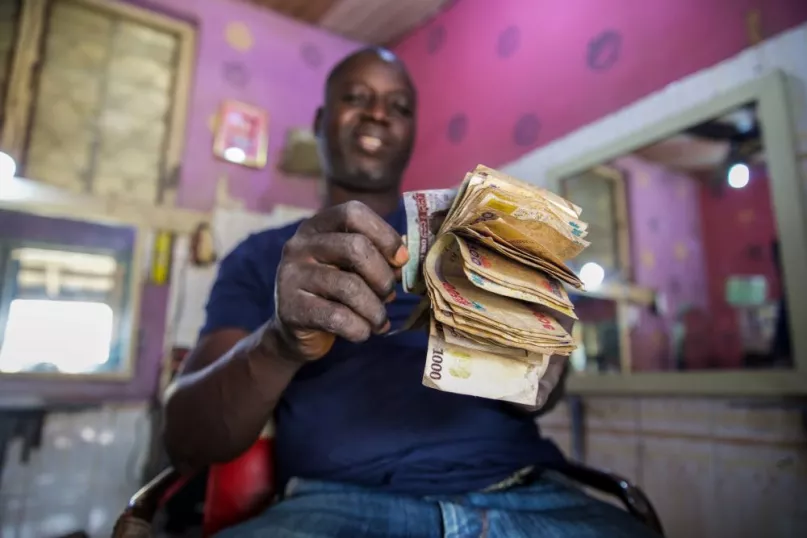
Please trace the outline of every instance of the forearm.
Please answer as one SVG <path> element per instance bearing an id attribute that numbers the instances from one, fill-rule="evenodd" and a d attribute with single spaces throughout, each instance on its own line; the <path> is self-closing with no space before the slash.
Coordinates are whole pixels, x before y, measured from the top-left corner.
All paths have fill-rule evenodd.
<path id="1" fill-rule="evenodd" d="M 229 461 L 237 457 L 253 444 L 269 420 L 283 392 L 299 368 L 299 363 L 282 358 L 274 337 L 262 338 L 260 330 L 242 339 L 220 358 L 200 370 L 183 374 L 169 389 L 166 399 L 164 440 L 171 459 L 180 469 L 185 471 L 217 462 Z"/>

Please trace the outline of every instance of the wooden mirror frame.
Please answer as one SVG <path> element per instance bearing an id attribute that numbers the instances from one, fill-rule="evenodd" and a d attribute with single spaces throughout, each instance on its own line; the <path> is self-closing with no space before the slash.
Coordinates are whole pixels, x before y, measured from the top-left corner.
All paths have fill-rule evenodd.
<path id="1" fill-rule="evenodd" d="M 797 140 L 789 99 L 790 95 L 805 95 L 798 82 L 778 70 L 742 85 L 715 98 L 593 151 L 576 156 L 567 163 L 548 170 L 548 188 L 558 190 L 560 179 L 585 171 L 678 133 L 692 126 L 721 115 L 750 102 L 756 102 L 767 156 L 774 214 L 781 245 L 783 271 L 794 363 L 793 369 L 677 372 L 642 372 L 623 374 L 592 374 L 572 375 L 569 380 L 569 392 L 574 393 L 665 395 L 778 396 L 807 394 L 807 278 L 807 219 L 804 183 L 797 151 Z"/>

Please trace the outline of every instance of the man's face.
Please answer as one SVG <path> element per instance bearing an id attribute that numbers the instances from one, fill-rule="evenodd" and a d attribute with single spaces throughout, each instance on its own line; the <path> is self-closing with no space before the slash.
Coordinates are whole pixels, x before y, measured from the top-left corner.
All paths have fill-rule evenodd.
<path id="1" fill-rule="evenodd" d="M 356 57 L 331 83 L 323 109 L 318 112 L 316 130 L 319 138 L 320 152 L 326 174 L 335 184 L 354 191 L 377 192 L 397 188 L 412 151 L 415 127 L 415 95 L 408 78 L 400 65 L 386 61 L 376 54 L 368 53 Z"/>

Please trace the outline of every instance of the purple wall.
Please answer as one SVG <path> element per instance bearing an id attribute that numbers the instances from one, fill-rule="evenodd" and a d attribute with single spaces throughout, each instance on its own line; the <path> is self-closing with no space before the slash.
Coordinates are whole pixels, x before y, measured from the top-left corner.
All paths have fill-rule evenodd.
<path id="1" fill-rule="evenodd" d="M 326 74 L 332 65 L 361 45 L 237 0 L 131 0 L 131 3 L 192 23 L 197 28 L 197 46 L 186 131 L 186 141 L 177 200 L 179 206 L 206 211 L 213 208 L 218 178 L 228 176 L 230 195 L 241 198 L 251 210 L 267 210 L 279 202 L 315 208 L 319 202 L 319 186 L 316 180 L 287 177 L 275 169 L 289 127 L 311 126 L 316 108 L 320 103 Z M 15 394 L 55 396 L 79 399 L 122 399 L 148 397 L 156 387 L 162 357 L 168 287 L 145 285 L 141 302 L 141 326 L 144 345 L 138 360 L 134 380 L 128 383 L 58 383 L 24 380 L 0 381 L 0 391 L 5 395 Z M 270 118 L 269 161 L 263 170 L 255 170 L 222 162 L 213 157 L 211 121 L 224 99 L 240 100 L 267 109 Z"/>
<path id="2" fill-rule="evenodd" d="M 241 0 L 134 0 L 138 4 L 191 22 L 197 27 L 197 54 L 187 127 L 187 135 L 177 201 L 183 207 L 207 211 L 214 206 L 217 179 L 225 174 L 229 179 L 231 196 L 241 198 L 251 210 L 268 210 L 278 202 L 314 208 L 319 204 L 318 180 L 288 177 L 275 169 L 289 128 L 311 126 L 316 108 L 321 103 L 322 91 L 328 70 L 346 54 L 358 48 L 359 44 L 281 16 L 265 8 L 258 8 Z M 214 158 L 212 152 L 213 137 L 210 122 L 224 99 L 240 100 L 268 110 L 270 124 L 269 161 L 264 169 L 256 170 L 226 163 Z"/>
<path id="3" fill-rule="evenodd" d="M 3 397 L 20 396 L 51 398 L 59 397 L 77 401 L 115 399 L 146 396 L 153 390 L 159 373 L 159 361 L 161 357 L 167 299 L 167 287 L 145 285 L 141 301 L 141 311 L 139 326 L 142 332 L 143 344 L 133 380 L 125 383 L 105 382 L 62 382 L 15 376 L 0 377 L 0 393 Z M 54 219 L 23 213 L 0 210 L 0 237 L 17 240 L 38 241 L 130 252 L 135 243 L 134 229 L 65 219 Z"/>
<path id="4" fill-rule="evenodd" d="M 632 355 L 635 370 L 655 370 L 671 368 L 672 344 L 670 334 L 681 309 L 688 307 L 708 309 L 708 283 L 702 233 L 700 203 L 701 185 L 697 180 L 681 173 L 672 172 L 665 168 L 632 156 L 615 159 L 612 164 L 626 173 L 632 249 L 631 257 L 635 283 L 653 289 L 665 296 L 667 309 L 665 315 L 657 316 L 643 310 L 632 332 Z"/>
<path id="5" fill-rule="evenodd" d="M 465 173 L 480 162 L 494 167 L 513 161 L 525 153 L 615 111 L 683 77 L 731 57 L 749 45 L 747 16 L 759 9 L 762 37 L 772 36 L 807 19 L 807 2 L 800 0 L 679 0 L 663 2 L 628 0 L 573 0 L 563 1 L 507 0 L 462 0 L 401 41 L 394 49 L 408 65 L 420 93 L 419 134 L 405 188 L 427 188 L 459 184 Z"/>

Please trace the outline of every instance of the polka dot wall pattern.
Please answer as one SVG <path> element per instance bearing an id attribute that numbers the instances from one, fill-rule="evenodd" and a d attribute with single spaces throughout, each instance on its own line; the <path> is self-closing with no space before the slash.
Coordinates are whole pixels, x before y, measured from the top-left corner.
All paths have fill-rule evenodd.
<path id="1" fill-rule="evenodd" d="M 243 63 L 235 61 L 225 61 L 222 67 L 222 74 L 225 81 L 232 86 L 239 89 L 248 86 L 250 79 L 250 74 L 248 69 Z"/>
<path id="2" fill-rule="evenodd" d="M 304 64 L 311 68 L 318 68 L 322 66 L 323 62 L 323 55 L 321 50 L 314 43 L 304 43 L 300 48 L 300 54 Z"/>
<path id="3" fill-rule="evenodd" d="M 442 25 L 438 25 L 429 29 L 426 38 L 426 50 L 428 54 L 433 55 L 441 50 L 446 40 L 446 28 Z"/>
<path id="4" fill-rule="evenodd" d="M 586 56 L 586 64 L 592 71 L 603 72 L 610 70 L 618 61 L 620 57 L 622 44 L 622 35 L 618 32 L 614 30 L 606 30 L 591 39 L 588 44 Z"/>
<path id="5" fill-rule="evenodd" d="M 513 130 L 513 140 L 516 145 L 524 147 L 532 146 L 538 139 L 541 127 L 541 123 L 536 114 L 528 113 L 520 117 L 516 123 Z"/>
<path id="6" fill-rule="evenodd" d="M 519 49 L 521 40 L 520 29 L 514 25 L 503 29 L 498 36 L 496 46 L 496 53 L 499 58 L 510 58 Z"/>
<path id="7" fill-rule="evenodd" d="M 462 142 L 466 136 L 468 129 L 468 116 L 464 113 L 456 113 L 448 122 L 446 134 L 448 140 L 453 144 L 458 144 Z"/>
<path id="8" fill-rule="evenodd" d="M 230 47 L 240 52 L 246 52 L 252 49 L 254 42 L 252 34 L 249 28 L 244 22 L 236 21 L 232 21 L 227 24 L 225 28 L 225 40 Z"/>
<path id="9" fill-rule="evenodd" d="M 737 215 L 737 219 L 738 223 L 743 224 L 752 224 L 756 219 L 756 211 L 752 208 L 747 208 L 739 211 Z"/>

